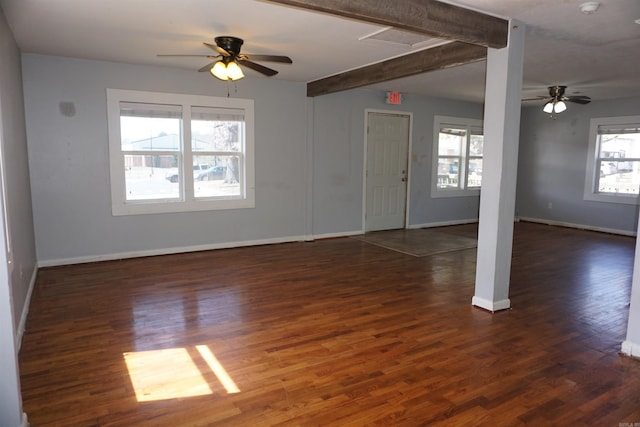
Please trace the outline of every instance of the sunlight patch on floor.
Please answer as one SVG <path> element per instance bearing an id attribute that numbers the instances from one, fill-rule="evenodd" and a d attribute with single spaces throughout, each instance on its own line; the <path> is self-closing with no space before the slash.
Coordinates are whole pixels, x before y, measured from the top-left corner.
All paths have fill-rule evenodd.
<path id="1" fill-rule="evenodd" d="M 196 348 L 202 357 L 207 363 L 220 382 L 229 394 L 239 393 L 240 391 L 235 383 L 211 351 L 208 346 L 204 345 L 197 345 Z"/>
<path id="2" fill-rule="evenodd" d="M 206 379 L 210 374 L 207 368 L 212 372 L 228 393 L 236 393 L 241 392 L 207 345 L 199 345 L 195 347 L 197 352 L 191 352 L 186 348 L 177 348 L 123 353 L 124 358 L 132 384 L 135 390 L 137 401 L 142 402 L 200 396 L 213 394 L 214 384 L 210 384 Z"/>

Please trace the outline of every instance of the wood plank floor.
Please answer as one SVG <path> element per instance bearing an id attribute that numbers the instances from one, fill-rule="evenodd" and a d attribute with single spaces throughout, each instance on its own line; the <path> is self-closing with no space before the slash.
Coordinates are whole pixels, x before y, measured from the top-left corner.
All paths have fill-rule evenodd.
<path id="1" fill-rule="evenodd" d="M 512 309 L 494 314 L 472 307 L 476 248 L 417 258 L 348 238 L 172 255 L 40 269 L 19 359 L 24 408 L 33 426 L 362 426 L 366 425 L 399 426 L 428 425 L 459 426 L 617 426 L 623 422 L 640 423 L 640 361 L 618 355 L 625 337 L 634 249 L 634 238 L 527 223 L 516 223 L 511 289 Z M 447 227 L 446 232 L 475 236 L 475 225 Z"/>

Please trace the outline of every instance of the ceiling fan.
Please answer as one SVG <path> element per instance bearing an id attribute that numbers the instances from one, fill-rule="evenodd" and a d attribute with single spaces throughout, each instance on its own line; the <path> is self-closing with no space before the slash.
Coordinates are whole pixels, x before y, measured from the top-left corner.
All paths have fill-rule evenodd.
<path id="1" fill-rule="evenodd" d="M 255 62 L 253 60 L 262 61 L 284 63 L 292 64 L 292 60 L 288 56 L 257 54 L 247 54 L 239 53 L 244 42 L 242 39 L 231 36 L 220 36 L 215 38 L 215 45 L 205 42 L 203 44 L 217 53 L 216 55 L 168 54 L 156 55 L 162 57 L 205 57 L 214 60 L 197 71 L 202 72 L 209 71 L 212 75 L 221 80 L 237 80 L 243 78 L 244 75 L 239 65 L 245 66 L 267 76 L 274 76 L 279 72 Z"/>
<path id="2" fill-rule="evenodd" d="M 579 95 L 577 96 L 565 96 L 565 91 L 568 86 L 557 85 L 548 87 L 549 92 L 549 96 L 539 96 L 535 98 L 524 99 L 524 101 L 537 100 L 547 100 L 543 108 L 544 113 L 560 113 L 566 110 L 567 107 L 565 102 L 571 102 L 579 104 L 587 104 L 591 102 L 591 97 Z"/>

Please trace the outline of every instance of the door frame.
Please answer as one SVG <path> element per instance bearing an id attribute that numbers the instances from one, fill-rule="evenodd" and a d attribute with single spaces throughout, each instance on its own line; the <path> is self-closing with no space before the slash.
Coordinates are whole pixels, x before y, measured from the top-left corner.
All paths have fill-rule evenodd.
<path id="1" fill-rule="evenodd" d="M 366 217 L 367 177 L 367 169 L 368 139 L 369 113 L 382 114 L 408 117 L 409 122 L 409 126 L 407 146 L 407 176 L 405 198 L 405 207 L 404 230 L 409 227 L 410 198 L 411 190 L 411 170 L 412 148 L 413 112 L 392 110 L 372 109 L 367 108 L 364 112 L 364 131 L 363 168 L 362 172 L 363 176 L 362 205 L 362 233 L 365 233 L 366 227 Z"/>

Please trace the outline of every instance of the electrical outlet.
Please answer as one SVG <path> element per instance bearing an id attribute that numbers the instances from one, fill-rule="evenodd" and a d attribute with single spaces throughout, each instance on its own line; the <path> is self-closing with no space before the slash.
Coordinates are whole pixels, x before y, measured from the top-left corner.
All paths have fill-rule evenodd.
<path id="1" fill-rule="evenodd" d="M 548 209 L 552 209 L 553 207 L 553 206 L 552 202 L 548 202 L 548 206 L 547 204 Z"/>

